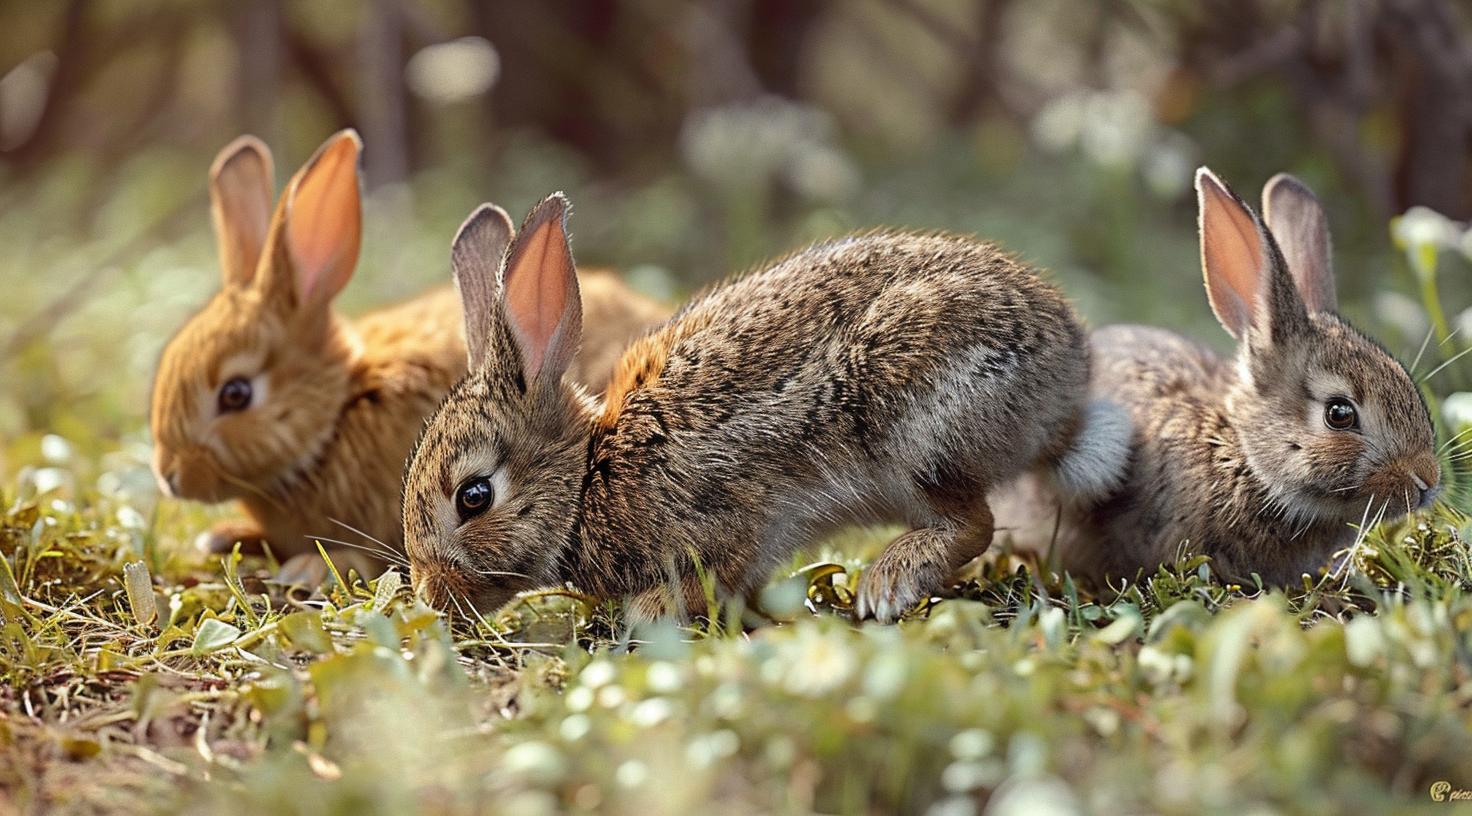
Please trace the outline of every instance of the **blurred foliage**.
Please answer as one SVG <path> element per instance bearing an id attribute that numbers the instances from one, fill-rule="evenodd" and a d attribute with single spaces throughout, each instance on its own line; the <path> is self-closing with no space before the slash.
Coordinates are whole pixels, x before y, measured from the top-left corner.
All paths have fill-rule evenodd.
<path id="1" fill-rule="evenodd" d="M 1445 0 L 1247 0 L 1243 2 L 1011 0 L 757 0 L 509 3 L 64 0 L 0 5 L 0 759 L 0 813 L 17 812 L 737 812 L 1382 812 L 1427 804 L 1432 780 L 1472 788 L 1467 524 L 1472 330 L 1472 11 Z M 186 544 L 220 510 L 160 501 L 149 473 L 145 410 L 153 365 L 166 337 L 218 284 L 203 183 L 212 152 L 245 130 L 267 138 L 282 181 L 325 136 L 350 125 L 366 137 L 366 247 L 342 306 L 355 313 L 446 281 L 448 236 L 472 206 L 488 198 L 517 213 L 555 188 L 570 192 L 579 261 L 618 266 L 636 286 L 673 302 L 706 283 L 819 237 L 884 225 L 975 232 L 1048 269 L 1095 323 L 1131 320 L 1178 328 L 1226 349 L 1201 293 L 1190 171 L 1208 162 L 1247 197 L 1280 169 L 1304 177 L 1328 208 L 1345 312 L 1414 368 L 1434 408 L 1451 489 L 1431 514 L 1372 532 L 1355 550 L 1352 570 L 1285 593 L 1222 584 L 1199 558 L 1095 594 L 1005 551 L 901 627 L 854 626 L 846 615 L 854 580 L 883 535 L 850 535 L 776 577 L 755 610 L 733 610 L 692 627 L 625 632 L 616 612 L 558 592 L 535 596 L 472 630 L 454 631 L 411 598 L 396 574 L 366 586 L 347 575 L 307 602 L 280 597 L 258 561 L 203 562 Z"/>
<path id="2" fill-rule="evenodd" d="M 561 812 L 660 813 L 1085 812 L 1385 812 L 1426 802 L 1431 782 L 1472 776 L 1472 563 L 1456 517 L 1444 509 L 1420 522 L 1383 528 L 1357 548 L 1349 573 L 1286 594 L 1220 584 L 1203 558 L 1176 564 L 1121 588 L 1089 594 L 1028 558 L 1004 553 L 977 566 L 972 578 L 900 626 L 853 625 L 844 604 L 872 547 L 845 547 L 777 582 L 763 595 L 763 616 L 739 612 L 683 629 L 664 623 L 627 632 L 613 611 L 558 592 L 529 596 L 492 621 L 454 630 L 410 595 L 396 571 L 367 584 L 348 577 L 306 603 L 279 598 L 264 566 L 230 557 L 215 565 L 152 544 L 162 525 L 115 498 L 88 494 L 80 504 L 24 483 L 1 498 L 0 620 L 0 802 L 23 812 L 522 813 Z"/>

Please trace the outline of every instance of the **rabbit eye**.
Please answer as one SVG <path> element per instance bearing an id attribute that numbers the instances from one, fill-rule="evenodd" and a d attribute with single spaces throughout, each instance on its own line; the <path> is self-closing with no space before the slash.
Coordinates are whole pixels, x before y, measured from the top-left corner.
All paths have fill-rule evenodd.
<path id="1" fill-rule="evenodd" d="M 493 505 L 494 490 L 488 477 L 477 477 L 466 482 L 458 489 L 455 498 L 456 510 L 462 523 L 483 513 Z"/>
<path id="2" fill-rule="evenodd" d="M 218 408 L 220 413 L 229 413 L 241 411 L 249 407 L 252 400 L 252 387 L 250 381 L 244 378 L 237 377 L 229 380 L 221 387 L 218 396 Z"/>
<path id="3" fill-rule="evenodd" d="M 1326 402 L 1324 417 L 1326 426 L 1333 430 L 1343 431 L 1356 429 L 1359 425 L 1357 410 L 1348 399 L 1335 397 Z"/>

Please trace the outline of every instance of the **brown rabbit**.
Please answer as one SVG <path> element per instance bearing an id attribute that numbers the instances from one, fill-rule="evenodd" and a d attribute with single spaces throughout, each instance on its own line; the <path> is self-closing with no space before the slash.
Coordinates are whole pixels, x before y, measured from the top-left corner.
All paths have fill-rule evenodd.
<path id="1" fill-rule="evenodd" d="M 375 559 L 356 558 L 358 567 L 375 572 L 402 550 L 398 503 L 403 462 L 423 421 L 465 371 L 465 345 L 459 300 L 447 285 L 408 302 L 349 321 L 336 314 L 331 304 L 354 272 L 360 245 L 359 137 L 349 129 L 328 139 L 288 184 L 273 214 L 272 156 L 262 142 L 246 135 L 221 151 L 209 175 L 212 210 L 223 274 L 223 288 L 167 343 L 155 378 L 150 420 L 155 445 L 154 468 L 162 489 L 169 495 L 209 502 L 238 499 L 248 518 L 215 526 L 200 542 L 212 552 L 268 540 L 275 554 L 291 558 L 281 578 L 308 581 L 323 570 L 312 539 L 349 539 L 358 546 L 378 548 Z M 600 336 L 587 347 L 578 376 L 600 384 L 611 370 L 605 343 L 620 349 L 663 316 L 663 310 L 605 274 L 590 290 L 599 292 Z"/>
<path id="2" fill-rule="evenodd" d="M 564 377 L 580 334 L 583 311 L 564 222 L 568 204 L 559 193 L 534 209 L 516 240 L 505 212 L 487 204 L 470 216 L 453 243 L 452 264 L 465 306 L 471 370 L 430 419 L 406 470 L 404 524 L 415 587 L 440 608 L 492 612 L 519 590 L 568 582 L 598 596 L 628 600 L 634 619 L 704 609 L 703 571 L 724 596 L 749 594 L 784 559 L 828 530 L 851 523 L 896 522 L 910 526 L 864 571 L 858 613 L 893 621 L 988 547 L 993 531 L 985 490 L 1037 464 L 1053 465 L 1082 492 L 1095 467 L 1077 443 L 1089 437 L 1090 416 L 1082 402 L 1088 376 L 1083 330 L 1056 289 L 990 244 L 956 236 L 874 232 L 820 244 L 707 292 L 625 353 L 601 407 Z"/>
<path id="3" fill-rule="evenodd" d="M 1217 573 L 1245 582 L 1255 572 L 1268 583 L 1285 585 L 1328 564 L 1332 554 L 1354 542 L 1357 524 L 1380 517 L 1395 518 L 1433 502 L 1439 479 L 1433 428 L 1424 400 L 1403 366 L 1337 315 L 1327 221 L 1314 195 L 1296 179 L 1280 173 L 1264 187 L 1262 220 L 1204 167 L 1197 173 L 1203 270 L 1209 301 L 1219 321 L 1240 344 L 1235 359 L 1222 359 L 1204 347 L 1164 330 L 1135 326 L 1108 327 L 1092 333 L 1093 396 L 1115 400 L 1127 410 L 1135 428 L 1127 471 L 1118 490 L 1082 499 L 1033 477 L 1006 491 L 999 504 L 998 526 L 1014 527 L 1020 544 L 1047 547 L 1061 498 L 1062 514 L 1056 539 L 1065 569 L 1097 579 L 1152 570 L 1183 552 L 1211 555 Z"/>

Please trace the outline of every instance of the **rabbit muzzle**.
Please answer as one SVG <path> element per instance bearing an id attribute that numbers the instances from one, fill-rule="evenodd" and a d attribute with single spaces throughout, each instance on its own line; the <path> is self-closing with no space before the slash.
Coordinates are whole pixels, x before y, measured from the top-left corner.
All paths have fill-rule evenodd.
<path id="1" fill-rule="evenodd" d="M 232 498 L 227 489 L 227 483 L 221 477 L 220 469 L 208 452 L 197 448 L 189 448 L 177 452 L 157 448 L 153 458 L 153 471 L 161 491 L 171 498 L 195 500 L 205 502 L 217 502 Z"/>
<path id="2" fill-rule="evenodd" d="M 1395 518 L 1429 506 L 1434 502 L 1440 491 L 1440 470 L 1435 458 L 1430 452 L 1394 459 L 1381 468 L 1363 483 L 1362 494 L 1373 497 L 1377 503 L 1386 502 L 1386 518 Z M 1378 508 L 1371 507 L 1371 512 L 1377 512 Z"/>

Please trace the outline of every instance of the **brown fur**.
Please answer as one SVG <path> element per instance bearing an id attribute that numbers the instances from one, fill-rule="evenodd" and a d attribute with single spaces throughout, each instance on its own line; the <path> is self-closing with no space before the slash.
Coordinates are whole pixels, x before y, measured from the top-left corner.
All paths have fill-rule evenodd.
<path id="1" fill-rule="evenodd" d="M 1288 584 L 1324 566 L 1334 552 L 1352 543 L 1361 520 L 1404 515 L 1430 499 L 1414 482 L 1434 488 L 1438 480 L 1432 428 L 1423 398 L 1400 363 L 1333 313 L 1328 237 L 1318 205 L 1300 183 L 1278 176 L 1264 193 L 1273 203 L 1271 231 L 1223 186 L 1202 205 L 1231 207 L 1252 226 L 1257 245 L 1247 249 L 1265 265 L 1266 280 L 1241 276 L 1231 290 L 1212 290 L 1212 304 L 1225 326 L 1243 338 L 1236 359 L 1223 359 L 1198 344 L 1162 330 L 1135 326 L 1110 327 L 1093 332 L 1091 396 L 1123 404 L 1134 423 L 1132 450 L 1123 487 L 1097 502 L 1072 502 L 1035 477 L 1007 490 L 999 502 L 999 522 L 1023 544 L 1041 549 L 1052 541 L 1056 508 L 1063 507 L 1057 542 L 1066 569 L 1098 579 L 1150 571 L 1184 553 L 1210 554 L 1219 574 L 1245 581 L 1254 571 L 1270 584 Z M 1362 425 L 1358 432 L 1331 430 L 1323 420 L 1324 401 L 1339 395 L 1357 402 Z M 1244 313 L 1221 303 L 1218 296 L 1243 298 Z M 1299 292 L 1321 308 L 1310 312 Z M 1220 185 L 1208 174 L 1197 185 Z M 1285 255 L 1301 268 L 1290 270 Z"/>
<path id="2" fill-rule="evenodd" d="M 376 572 L 393 551 L 401 551 L 399 496 L 404 461 L 423 422 L 467 368 L 461 304 L 450 287 L 440 287 L 413 300 L 347 321 L 332 310 L 331 300 L 353 269 L 331 268 L 341 278 L 322 278 L 331 291 L 319 296 L 304 286 L 287 238 L 290 193 L 313 168 L 317 157 L 304 166 L 283 195 L 266 233 L 254 227 L 249 214 L 270 206 L 270 157 L 258 141 L 247 138 L 232 143 L 216 162 L 211 182 L 225 285 L 168 343 L 158 366 L 150 412 L 156 470 L 167 493 L 207 502 L 238 500 L 247 520 L 221 522 L 204 542 L 213 551 L 268 541 L 277 555 L 298 558 L 286 576 L 308 580 L 321 568 L 311 538 L 343 539 L 365 547 L 373 544 L 333 520 L 363 531 L 391 549 L 380 558 L 353 558 L 358 567 Z M 665 316 L 662 307 L 629 291 L 611 272 L 592 272 L 586 277 L 589 296 L 597 305 L 585 351 L 574 362 L 571 376 L 600 387 L 612 367 L 607 358 Z M 358 205 L 355 178 L 335 181 L 353 188 L 335 191 L 337 211 L 311 237 L 317 257 L 356 259 Z M 252 378 L 265 393 L 246 411 L 221 414 L 215 405 L 223 381 L 236 376 Z M 356 163 L 356 136 L 345 132 L 328 141 L 318 155 L 333 149 L 352 152 L 342 160 Z M 259 234 L 262 245 L 251 248 L 251 235 Z"/>
<path id="3" fill-rule="evenodd" d="M 704 570 L 722 596 L 743 596 L 759 585 L 777 563 L 835 526 L 890 521 L 911 526 L 864 574 L 860 610 L 888 621 L 936 589 L 952 571 L 984 550 L 992 535 L 985 491 L 1037 463 L 1079 411 L 1088 374 L 1081 327 L 1058 291 L 992 245 L 957 236 L 875 232 L 814 246 L 702 295 L 624 356 L 602 407 L 552 371 L 529 371 L 526 363 L 557 351 L 523 348 L 520 321 L 541 325 L 556 309 L 529 315 L 505 297 L 468 296 L 466 318 L 489 327 L 483 359 L 427 424 L 406 473 L 404 524 L 415 584 L 432 601 L 490 612 L 519 590 L 568 582 L 599 596 L 629 600 L 631 615 L 686 614 L 704 598 L 697 577 Z M 493 242 L 510 230 L 504 213 L 484 207 L 469 219 L 456 243 Z M 462 515 L 455 496 L 463 486 L 487 479 L 497 486 L 493 505 L 478 515 Z M 461 288 L 497 292 L 500 267 L 481 264 L 456 268 Z M 532 213 L 535 224 L 560 223 L 567 204 L 554 196 Z M 558 262 L 542 267 L 541 274 L 565 280 L 573 268 Z M 492 245 L 456 254 L 473 260 L 500 256 Z M 513 244 L 505 268 L 514 268 L 525 250 Z"/>

